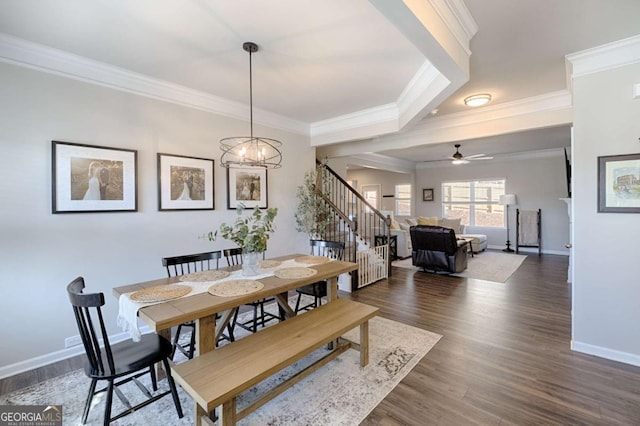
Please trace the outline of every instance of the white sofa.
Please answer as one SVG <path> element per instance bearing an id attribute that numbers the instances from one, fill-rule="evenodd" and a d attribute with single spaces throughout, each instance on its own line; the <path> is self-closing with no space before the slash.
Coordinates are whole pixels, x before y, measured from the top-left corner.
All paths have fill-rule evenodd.
<path id="1" fill-rule="evenodd" d="M 434 225 L 453 228 L 457 237 L 469 239 L 471 240 L 471 248 L 474 253 L 477 253 L 483 251 L 487 248 L 487 235 L 481 234 L 465 234 L 465 226 L 461 224 L 459 219 L 438 218 L 434 217 L 432 218 L 423 218 L 426 219 L 431 219 Z M 417 219 L 411 218 L 406 218 L 404 223 L 400 222 L 399 225 L 403 233 L 405 231 L 408 238 L 409 252 L 407 256 L 411 256 L 411 243 L 408 230 L 410 226 L 417 224 Z M 400 247 L 400 237 L 398 237 L 398 244 Z M 398 256 L 403 257 L 399 253 Z M 394 230 L 391 231 L 393 234 Z"/>
<path id="2" fill-rule="evenodd" d="M 406 258 L 412 256 L 412 248 L 411 239 L 408 231 L 400 229 L 391 229 L 390 232 L 392 236 L 396 236 L 397 240 L 397 256 L 400 258 Z"/>

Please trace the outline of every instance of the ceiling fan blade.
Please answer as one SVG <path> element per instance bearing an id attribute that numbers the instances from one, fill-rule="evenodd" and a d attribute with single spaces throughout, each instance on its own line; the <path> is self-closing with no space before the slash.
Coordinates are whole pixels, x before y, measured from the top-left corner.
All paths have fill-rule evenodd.
<path id="1" fill-rule="evenodd" d="M 484 154 L 476 154 L 474 155 L 466 156 L 463 158 L 469 159 L 478 157 L 482 157 L 486 155 Z"/>
<path id="2" fill-rule="evenodd" d="M 478 157 L 474 158 L 468 157 L 465 159 L 476 160 L 489 160 L 495 158 L 490 156 L 486 156 L 484 157 Z"/>

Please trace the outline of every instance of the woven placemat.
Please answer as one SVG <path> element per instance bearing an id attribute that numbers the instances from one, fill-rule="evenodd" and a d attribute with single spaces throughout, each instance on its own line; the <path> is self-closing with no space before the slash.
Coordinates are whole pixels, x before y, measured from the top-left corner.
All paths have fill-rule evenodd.
<path id="1" fill-rule="evenodd" d="M 164 285 L 152 287 L 136 291 L 129 295 L 130 299 L 135 302 L 159 302 L 181 297 L 191 293 L 191 287 L 178 284 L 171 284 L 169 285 Z"/>
<path id="2" fill-rule="evenodd" d="M 318 271 L 314 269 L 303 267 L 292 267 L 288 268 L 283 268 L 275 271 L 274 274 L 277 277 L 285 279 L 298 279 L 310 277 L 317 274 Z"/>
<path id="3" fill-rule="evenodd" d="M 260 262 L 260 267 L 265 269 L 272 268 L 279 266 L 282 262 L 281 261 L 273 260 L 263 260 L 261 261 Z"/>
<path id="4" fill-rule="evenodd" d="M 220 270 L 209 270 L 207 271 L 196 272 L 178 277 L 181 282 L 203 282 L 220 280 L 229 276 L 231 272 Z"/>
<path id="5" fill-rule="evenodd" d="M 296 262 L 305 264 L 314 265 L 326 263 L 326 262 L 330 261 L 330 259 L 326 257 L 322 256 L 315 256 L 307 255 L 309 256 L 305 256 L 297 257 L 295 260 Z"/>
<path id="6" fill-rule="evenodd" d="M 208 292 L 213 295 L 223 297 L 227 297 L 238 296 L 252 293 L 261 290 L 265 285 L 261 282 L 256 280 L 242 279 L 237 279 L 215 284 L 209 287 Z"/>

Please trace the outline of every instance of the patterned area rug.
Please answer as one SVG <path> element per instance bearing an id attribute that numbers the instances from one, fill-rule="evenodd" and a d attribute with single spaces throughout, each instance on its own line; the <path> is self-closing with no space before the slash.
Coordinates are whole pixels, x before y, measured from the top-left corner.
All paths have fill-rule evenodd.
<path id="1" fill-rule="evenodd" d="M 370 363 L 364 370 L 359 367 L 359 353 L 353 349 L 347 351 L 239 422 L 240 425 L 355 425 L 360 423 L 440 339 L 440 335 L 380 317 L 375 317 L 370 322 Z M 90 382 L 81 369 L 10 394 L 0 396 L 0 405 L 7 404 L 63 404 L 63 425 L 78 425 Z M 179 394 L 185 416 L 178 418 L 170 395 L 114 423 L 116 425 L 143 425 L 148 426 L 193 425 L 193 401 L 179 386 Z M 263 393 L 324 354 L 327 349 L 320 349 L 241 395 L 238 399 L 239 408 L 246 406 Z M 103 394 L 94 398 L 87 424 L 101 424 L 104 408 Z M 120 387 L 133 404 L 142 394 L 132 382 Z M 113 414 L 118 412 L 124 407 L 114 394 Z M 346 335 L 350 340 L 358 341 L 359 328 Z M 159 392 L 169 388 L 165 379 L 159 383 Z M 236 327 L 237 338 L 242 337 L 245 331 Z M 249 312 L 239 316 L 239 320 L 248 319 Z M 186 360 L 175 355 L 177 364 Z M 148 375 L 144 375 L 142 382 L 149 384 Z"/>
<path id="2" fill-rule="evenodd" d="M 466 270 L 460 273 L 454 274 L 450 276 L 464 277 L 504 283 L 520 266 L 527 256 L 525 255 L 509 254 L 496 251 L 491 251 L 487 250 L 468 258 L 468 265 Z M 409 258 L 401 260 L 395 261 L 391 264 L 398 267 L 422 271 L 422 269 L 412 265 L 412 259 Z"/>

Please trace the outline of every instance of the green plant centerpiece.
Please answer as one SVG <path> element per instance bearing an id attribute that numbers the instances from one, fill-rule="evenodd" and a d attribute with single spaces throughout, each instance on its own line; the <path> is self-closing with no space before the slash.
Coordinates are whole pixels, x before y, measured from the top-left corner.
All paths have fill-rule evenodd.
<path id="1" fill-rule="evenodd" d="M 316 168 L 305 173 L 303 184 L 297 187 L 297 196 L 298 202 L 297 209 L 295 213 L 296 227 L 296 231 L 308 233 L 310 239 L 322 239 L 326 233 L 328 225 L 332 222 L 332 212 L 330 208 L 324 200 L 321 193 L 329 190 L 329 182 L 327 173 L 322 165 L 318 165 Z"/>
<path id="2" fill-rule="evenodd" d="M 237 217 L 233 224 L 222 223 L 220 227 L 221 236 L 236 243 L 243 250 L 243 275 L 256 275 L 258 272 L 260 254 L 267 250 L 267 242 L 271 234 L 275 229 L 273 222 L 278 212 L 278 208 L 270 208 L 263 211 L 257 207 L 254 209 L 250 215 L 242 216 L 246 206 L 241 204 L 236 208 Z"/>

